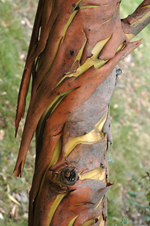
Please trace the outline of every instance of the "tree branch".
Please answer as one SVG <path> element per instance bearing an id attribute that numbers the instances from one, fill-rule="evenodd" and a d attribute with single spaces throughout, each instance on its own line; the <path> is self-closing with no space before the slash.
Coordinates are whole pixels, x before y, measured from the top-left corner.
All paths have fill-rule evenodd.
<path id="1" fill-rule="evenodd" d="M 133 14 L 129 15 L 127 18 L 123 19 L 122 20 L 122 25 L 123 29 L 126 34 L 129 34 L 129 38 L 132 38 L 142 31 L 150 22 L 150 0 L 146 0 L 142 2 L 139 7 L 135 10 Z"/>

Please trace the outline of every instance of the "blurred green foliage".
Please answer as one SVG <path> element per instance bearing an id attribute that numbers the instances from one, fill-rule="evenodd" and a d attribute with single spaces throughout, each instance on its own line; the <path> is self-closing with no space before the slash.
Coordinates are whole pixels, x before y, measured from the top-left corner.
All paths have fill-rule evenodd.
<path id="1" fill-rule="evenodd" d="M 123 73 L 119 77 L 118 86 L 115 91 L 112 98 L 111 103 L 112 130 L 114 142 L 113 145 L 113 150 L 109 152 L 109 156 L 113 161 L 115 163 L 109 163 L 110 167 L 110 180 L 115 182 L 112 189 L 108 193 L 108 225 L 121 225 L 121 218 L 128 218 L 127 225 L 129 226 L 134 225 L 138 226 L 145 225 L 143 226 L 149 225 L 150 207 L 148 198 L 147 198 L 150 191 L 150 182 L 148 177 L 141 180 L 142 177 L 146 175 L 146 172 L 150 172 L 150 160 L 149 153 L 150 149 L 149 145 L 150 133 L 150 129 L 149 125 L 150 121 L 150 77 L 149 79 L 150 68 L 149 64 L 150 60 L 150 44 L 149 42 L 150 26 L 149 24 L 135 39 L 142 39 L 142 45 L 123 61 L 121 61 L 118 67 L 123 68 Z M 133 11 L 142 1 L 136 0 L 138 1 L 122 1 L 121 6 L 121 17 L 124 18 L 133 12 Z"/>
<path id="2" fill-rule="evenodd" d="M 29 23 L 33 23 L 36 7 L 37 9 L 37 3 L 32 3 L 28 1 L 21 1 L 17 0 L 13 1 L 4 0 L 0 2 L 0 215 L 0 225 L 10 226 L 17 225 L 23 226 L 27 225 L 27 220 L 28 202 L 22 202 L 19 211 L 14 202 L 9 199 L 8 195 L 20 194 L 23 190 L 28 194 L 31 184 L 33 174 L 34 156 L 34 148 L 33 150 L 34 143 L 32 143 L 29 151 L 28 160 L 27 160 L 23 178 L 14 178 L 13 172 L 15 164 L 21 136 L 24 120 L 22 120 L 17 138 L 15 140 L 15 118 L 17 99 L 24 63 L 32 30 Z M 13 216 L 16 212 L 16 217 Z"/>

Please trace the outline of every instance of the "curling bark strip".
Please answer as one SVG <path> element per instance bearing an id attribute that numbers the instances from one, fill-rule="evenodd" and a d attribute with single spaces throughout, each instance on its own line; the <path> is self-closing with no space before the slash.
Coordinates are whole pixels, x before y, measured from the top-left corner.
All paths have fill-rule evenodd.
<path id="1" fill-rule="evenodd" d="M 120 18 L 120 0 L 80 0 L 75 2 L 74 0 L 40 0 L 38 7 L 26 62 L 19 93 L 16 120 L 16 133 L 21 118 L 24 114 L 24 112 L 31 74 L 33 78 L 32 83 L 32 93 L 21 142 L 17 161 L 14 172 L 16 176 L 22 176 L 26 155 L 33 135 L 36 130 L 36 155 L 35 170 L 29 200 L 29 226 L 40 226 L 73 225 L 78 226 L 95 225 L 106 226 L 107 211 L 106 198 L 105 194 L 113 184 L 109 182 L 108 173 L 108 163 L 107 154 L 108 142 L 112 143 L 110 123 L 109 102 L 116 83 L 116 73 L 115 68 L 118 62 L 140 45 L 141 41 L 131 42 L 129 41 L 142 30 L 150 21 L 150 0 L 143 1 L 133 14 L 122 20 Z"/>

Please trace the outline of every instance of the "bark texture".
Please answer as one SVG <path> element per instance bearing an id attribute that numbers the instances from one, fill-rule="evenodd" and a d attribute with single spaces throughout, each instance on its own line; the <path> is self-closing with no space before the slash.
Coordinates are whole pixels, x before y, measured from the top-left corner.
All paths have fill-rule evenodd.
<path id="1" fill-rule="evenodd" d="M 144 28 L 150 21 L 150 0 L 144 1 L 137 9 L 134 13 L 125 19 L 121 21 L 119 12 L 120 0 L 81 0 L 77 1 L 71 0 L 40 0 L 38 8 L 25 67 L 21 84 L 18 101 L 18 105 L 16 119 L 16 134 L 21 117 L 24 115 L 26 95 L 27 95 L 31 74 L 32 74 L 32 93 L 17 161 L 14 172 L 16 176 L 21 176 L 23 171 L 26 155 L 33 135 L 36 130 L 36 156 L 35 171 L 32 186 L 30 193 L 29 208 L 29 226 L 84 225 L 106 225 L 107 214 L 106 199 L 105 194 L 112 185 L 108 180 L 108 165 L 107 154 L 108 142 L 112 143 L 109 108 L 109 102 L 116 84 L 116 70 L 115 68 L 119 61 L 140 45 L 141 41 L 131 42 L 129 41 Z"/>

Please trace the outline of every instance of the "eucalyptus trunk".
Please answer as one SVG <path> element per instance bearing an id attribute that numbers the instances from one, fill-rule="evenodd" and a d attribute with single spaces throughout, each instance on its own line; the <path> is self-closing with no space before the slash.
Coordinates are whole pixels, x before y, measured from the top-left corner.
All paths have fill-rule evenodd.
<path id="1" fill-rule="evenodd" d="M 37 11 L 32 35 L 24 71 L 19 94 L 16 121 L 16 135 L 20 120 L 24 113 L 26 101 L 26 96 L 28 91 L 31 75 L 32 73 L 32 93 L 23 133 L 17 161 L 14 172 L 16 176 L 22 176 L 26 155 L 33 135 L 36 131 L 36 153 L 35 170 L 29 200 L 29 226 L 66 226 L 107 225 L 107 213 L 106 192 L 110 189 L 113 184 L 109 182 L 108 171 L 108 160 L 107 155 L 108 147 L 108 143 L 112 144 L 112 139 L 110 123 L 109 101 L 115 88 L 117 76 L 122 70 L 116 70 L 117 63 L 141 44 L 141 40 L 133 42 L 129 41 L 136 35 L 150 22 L 150 0 L 145 0 L 136 10 L 133 14 L 122 20 L 120 18 L 120 0 L 114 0 L 40 0 Z"/>

